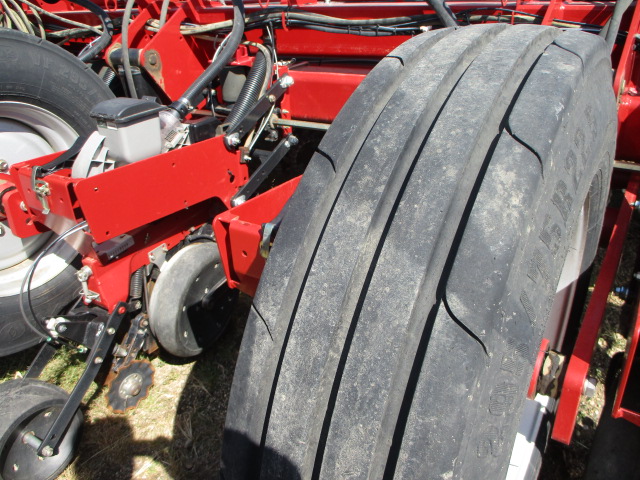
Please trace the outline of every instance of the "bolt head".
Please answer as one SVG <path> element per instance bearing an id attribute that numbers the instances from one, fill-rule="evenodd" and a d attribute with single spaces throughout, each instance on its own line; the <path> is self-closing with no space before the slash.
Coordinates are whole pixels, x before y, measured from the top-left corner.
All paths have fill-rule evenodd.
<path id="1" fill-rule="evenodd" d="M 280 80 L 281 84 L 284 88 L 287 88 L 293 85 L 294 84 L 294 80 L 291 76 L 287 75 L 284 76 L 280 78 L 282 79 Z"/>
<path id="2" fill-rule="evenodd" d="M 42 455 L 45 457 L 49 457 L 53 456 L 53 448 L 49 446 L 45 446 L 42 450 Z"/>
<path id="3" fill-rule="evenodd" d="M 107 329 L 107 333 L 110 335 L 114 335 L 115 333 L 115 328 L 111 327 Z"/>
<path id="4" fill-rule="evenodd" d="M 20 208 L 23 212 L 27 212 L 27 208 L 25 203 L 23 202 L 25 201 L 21 201 L 19 206 Z"/>
<path id="5" fill-rule="evenodd" d="M 227 142 L 229 145 L 234 147 L 239 145 L 240 143 L 240 137 L 238 133 L 234 133 L 226 137 Z"/>
<path id="6" fill-rule="evenodd" d="M 4 172 L 8 171 L 9 167 L 9 165 L 7 161 L 3 159 L 0 159 L 0 172 Z"/>
<path id="7" fill-rule="evenodd" d="M 275 103 L 276 99 L 276 96 L 272 94 L 271 94 L 266 98 L 268 99 L 270 103 Z"/>
<path id="8" fill-rule="evenodd" d="M 59 325 L 57 329 L 60 332 L 65 332 L 67 329 L 68 328 L 64 325 Z"/>
<path id="9" fill-rule="evenodd" d="M 231 201 L 233 207 L 238 206 L 246 202 L 246 196 L 244 195 L 242 195 L 237 198 Z"/>
<path id="10" fill-rule="evenodd" d="M 96 357 L 94 361 L 95 364 L 102 364 L 104 360 L 102 357 Z"/>

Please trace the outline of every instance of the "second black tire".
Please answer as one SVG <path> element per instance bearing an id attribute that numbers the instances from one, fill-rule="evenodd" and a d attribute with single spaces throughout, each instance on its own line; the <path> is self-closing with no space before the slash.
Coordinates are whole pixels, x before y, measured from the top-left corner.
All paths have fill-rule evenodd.
<path id="1" fill-rule="evenodd" d="M 499 479 L 505 476 L 530 376 L 568 249 L 583 243 L 582 272 L 593 259 L 601 226 L 614 151 L 616 116 L 609 53 L 603 40 L 594 35 L 539 26 L 485 25 L 434 31 L 412 39 L 383 59 L 356 90 L 322 141 L 290 203 L 260 284 L 244 335 L 229 403 L 223 450 L 223 478 L 428 478 Z M 582 238 L 573 238 L 581 215 L 587 228 Z"/>
<path id="2" fill-rule="evenodd" d="M 88 135 L 96 128 L 95 121 L 88 116 L 95 103 L 115 97 L 110 90 L 91 68 L 58 46 L 30 35 L 0 28 L 0 136 L 3 132 L 11 143 L 4 148 L 0 144 L 0 153 L 9 164 L 68 148 L 78 135 Z M 24 255 L 17 252 L 15 261 L 6 256 L 10 243 L 18 241 L 3 224 L 4 233 L 0 235 L 0 319 L 0 356 L 12 354 L 36 344 L 40 339 L 24 322 L 20 312 L 19 296 L 20 284 L 29 267 L 45 245 L 41 235 L 41 240 L 26 239 L 38 247 L 26 247 Z M 40 316 L 55 315 L 79 293 L 80 285 L 75 277 L 79 262 L 73 260 L 78 256 L 71 247 L 63 243 L 43 259 L 37 272 L 31 296 L 33 308 Z M 21 134 L 28 135 L 23 143 L 17 143 L 16 127 Z M 31 155 L 16 151 L 20 147 L 31 151 Z M 38 275 L 47 277 L 40 281 Z"/>

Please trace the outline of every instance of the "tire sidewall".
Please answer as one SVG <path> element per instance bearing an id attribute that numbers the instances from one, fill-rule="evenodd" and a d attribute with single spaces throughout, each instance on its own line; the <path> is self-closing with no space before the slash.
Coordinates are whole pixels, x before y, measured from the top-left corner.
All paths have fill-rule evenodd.
<path id="1" fill-rule="evenodd" d="M 21 102 L 45 109 L 62 119 L 80 135 L 87 135 L 95 129 L 95 123 L 89 116 L 90 109 L 97 103 L 114 97 L 111 91 L 88 66 L 66 51 L 51 43 L 17 31 L 0 29 L 0 102 Z M 47 283 L 33 289 L 31 295 L 35 311 L 42 315 L 54 315 L 74 298 L 79 289 L 75 276 L 79 262 L 69 257 L 69 266 Z M 19 307 L 19 294 L 0 297 L 0 314 L 2 318 L 0 325 L 0 356 L 10 355 L 36 344 L 40 339 L 24 324 Z M 35 252 L 32 259 L 39 253 Z"/>

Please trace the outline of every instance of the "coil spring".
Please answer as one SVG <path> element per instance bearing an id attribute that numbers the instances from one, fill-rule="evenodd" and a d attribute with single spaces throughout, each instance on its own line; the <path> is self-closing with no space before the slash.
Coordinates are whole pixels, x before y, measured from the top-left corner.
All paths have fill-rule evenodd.
<path id="1" fill-rule="evenodd" d="M 132 299 L 138 299 L 142 297 L 145 279 L 144 272 L 145 267 L 141 267 L 141 268 L 134 272 L 131 277 L 129 294 Z"/>

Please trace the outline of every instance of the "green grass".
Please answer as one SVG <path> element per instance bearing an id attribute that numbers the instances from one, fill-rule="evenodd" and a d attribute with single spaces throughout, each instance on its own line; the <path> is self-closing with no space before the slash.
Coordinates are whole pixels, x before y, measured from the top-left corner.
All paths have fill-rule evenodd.
<path id="1" fill-rule="evenodd" d="M 139 407 L 124 414 L 114 414 L 109 409 L 105 398 L 108 387 L 93 383 L 84 398 L 83 409 L 85 420 L 83 435 L 77 457 L 60 478 L 68 480 L 157 479 L 204 479 L 217 478 L 223 429 L 229 392 L 238 351 L 250 302 L 249 297 L 241 297 L 229 328 L 213 347 L 197 358 L 187 361 L 166 356 L 155 356 L 150 360 L 155 370 L 154 385 L 146 399 L 142 400 Z M 43 372 L 42 379 L 56 384 L 70 392 L 83 371 L 85 356 L 68 349 L 61 349 Z M 39 350 L 34 348 L 0 360 L 0 382 L 22 376 Z"/>

